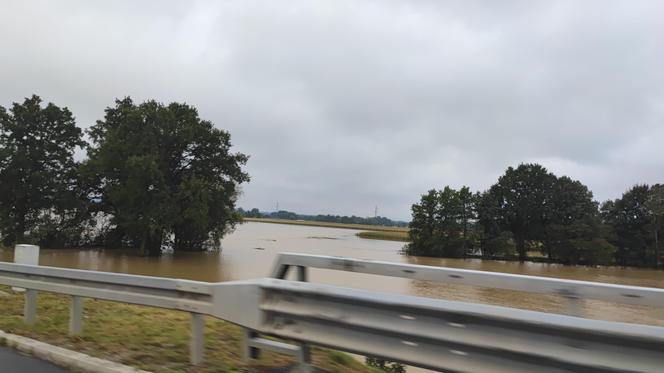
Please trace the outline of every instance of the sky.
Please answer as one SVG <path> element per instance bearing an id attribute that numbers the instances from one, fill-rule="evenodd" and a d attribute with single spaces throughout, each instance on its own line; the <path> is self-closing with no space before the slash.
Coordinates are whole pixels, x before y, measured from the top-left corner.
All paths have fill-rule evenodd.
<path id="1" fill-rule="evenodd" d="M 186 102 L 198 108 L 201 117 L 230 132 L 234 150 L 251 156 L 246 168 L 252 179 L 243 189 L 238 206 L 270 211 L 279 208 L 297 212 L 373 216 L 376 206 L 380 216 L 409 220 L 411 204 L 430 188 L 469 186 L 473 190 L 487 190 L 508 167 L 524 162 L 539 162 L 557 175 L 567 175 L 588 185 L 598 201 L 616 198 L 635 183 L 663 183 L 664 175 L 664 1 L 434 1 L 307 0 L 269 1 L 48 1 L 0 0 L 0 105 L 6 107 L 34 93 L 73 112 L 80 127 L 90 127 L 117 98 L 130 96 L 136 101 Z"/>

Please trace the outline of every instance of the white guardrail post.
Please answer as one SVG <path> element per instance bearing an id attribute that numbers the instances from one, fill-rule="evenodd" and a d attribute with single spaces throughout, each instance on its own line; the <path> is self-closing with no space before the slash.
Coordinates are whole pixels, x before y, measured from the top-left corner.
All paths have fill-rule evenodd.
<path id="1" fill-rule="evenodd" d="M 70 302 L 69 325 L 69 334 L 73 336 L 82 334 L 83 308 L 83 303 L 84 299 L 79 296 L 71 296 Z"/>
<path id="2" fill-rule="evenodd" d="M 16 244 L 14 250 L 14 262 L 20 264 L 39 265 L 39 246 L 26 244 Z M 36 323 L 37 291 L 33 290 L 14 287 L 13 290 L 19 292 L 25 292 L 24 297 L 24 321 L 29 325 Z"/>
<path id="3" fill-rule="evenodd" d="M 24 322 L 29 325 L 33 325 L 36 321 L 36 317 L 37 311 L 36 313 L 37 299 L 37 290 L 27 289 L 24 294 Z"/>
<path id="4" fill-rule="evenodd" d="M 198 365 L 202 363 L 204 359 L 204 330 L 205 322 L 204 315 L 199 313 L 194 313 L 190 313 L 191 318 L 190 322 L 191 326 L 190 347 L 190 362 L 194 365 Z"/>

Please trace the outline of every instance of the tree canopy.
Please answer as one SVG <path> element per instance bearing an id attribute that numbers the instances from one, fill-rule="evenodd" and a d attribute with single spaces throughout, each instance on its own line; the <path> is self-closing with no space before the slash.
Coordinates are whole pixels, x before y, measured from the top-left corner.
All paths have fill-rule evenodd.
<path id="1" fill-rule="evenodd" d="M 457 190 L 447 186 L 439 191 L 433 189 L 421 197 L 420 203 L 412 205 L 412 219 L 409 234 L 411 241 L 406 250 L 413 255 L 426 255 L 450 257 L 463 257 L 472 245 L 470 225 L 475 216 L 475 197 L 467 186 Z"/>
<path id="2" fill-rule="evenodd" d="M 520 260 L 525 260 L 526 254 L 526 241 L 541 240 L 544 236 L 544 228 L 548 217 L 551 213 L 552 193 L 556 179 L 554 175 L 550 173 L 542 166 L 535 164 L 522 164 L 515 168 L 509 167 L 506 171 L 489 190 L 486 195 L 490 202 L 495 203 L 492 207 L 498 214 L 499 218 L 497 222 L 502 231 L 510 231 L 514 239 Z"/>
<path id="3" fill-rule="evenodd" d="M 605 202 L 600 209 L 590 190 L 580 182 L 565 176 L 557 177 L 539 164 L 521 164 L 515 168 L 511 167 L 485 192 L 475 194 L 468 198 L 467 215 L 461 214 L 460 195 L 471 195 L 466 187 L 458 191 L 446 186 L 442 191 L 432 190 L 422 196 L 419 202 L 412 206 L 411 241 L 406 248 L 408 254 L 453 257 L 480 255 L 487 258 L 508 258 L 515 255 L 522 261 L 528 258 L 568 264 L 612 264 L 659 267 L 663 261 L 659 240 L 664 229 L 664 187 L 658 184 L 653 186 L 641 185 L 634 186 L 619 199 Z"/>
<path id="4" fill-rule="evenodd" d="M 618 248 L 615 256 L 617 264 L 635 266 L 660 266 L 662 262 L 662 254 L 659 249 L 659 238 L 664 230 L 664 186 L 657 184 L 651 187 L 647 185 L 635 185 L 623 194 L 621 198 L 606 202 L 602 205 L 601 212 L 603 220 L 611 229 L 610 241 Z"/>
<path id="5" fill-rule="evenodd" d="M 0 228 L 4 245 L 11 245 L 22 242 L 29 236 L 31 241 L 53 247 L 76 244 L 76 234 L 67 231 L 78 231 L 81 224 L 82 199 L 78 187 L 78 165 L 73 158 L 76 148 L 84 146 L 82 132 L 76 125 L 72 113 L 66 108 L 61 108 L 50 102 L 44 106 L 40 97 L 34 95 L 20 103 L 14 103 L 9 110 L 0 106 L 0 185 Z"/>
<path id="6" fill-rule="evenodd" d="M 241 169 L 249 157 L 241 153 L 232 153 L 229 133 L 214 127 L 211 122 L 200 119 L 195 108 L 181 103 L 162 104 L 151 100 L 136 106 L 130 98 L 116 101 L 115 107 L 107 107 L 105 117 L 89 129 L 91 144 L 88 150 L 89 158 L 83 166 L 83 174 L 88 182 L 89 194 L 98 202 L 96 209 L 112 216 L 113 229 L 107 238 L 108 245 L 136 247 L 143 255 L 157 255 L 166 241 L 172 240 L 174 250 L 193 251 L 217 246 L 221 237 L 238 222 L 240 216 L 234 211 L 240 184 L 249 181 L 249 175 Z"/>

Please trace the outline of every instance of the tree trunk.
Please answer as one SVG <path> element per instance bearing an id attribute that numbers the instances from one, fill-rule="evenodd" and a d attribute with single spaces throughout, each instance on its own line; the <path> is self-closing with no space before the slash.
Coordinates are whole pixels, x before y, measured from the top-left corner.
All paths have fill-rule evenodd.
<path id="1" fill-rule="evenodd" d="M 139 252 L 141 256 L 159 256 L 161 253 L 161 248 L 163 236 L 163 229 L 148 229 L 145 233 L 143 239 L 139 248 Z"/>
<path id="2" fill-rule="evenodd" d="M 658 232 L 659 228 L 656 223 L 655 226 L 654 232 L 655 244 L 655 268 L 659 268 L 659 263 L 660 255 L 659 257 L 658 238 Z"/>
<path id="3" fill-rule="evenodd" d="M 519 259 L 520 262 L 524 262 L 526 259 L 525 240 L 521 237 L 516 237 L 517 251 L 518 251 Z"/>
<path id="4" fill-rule="evenodd" d="M 14 239 L 12 244 L 22 244 L 27 242 L 24 242 L 25 237 L 26 223 L 26 218 L 27 212 L 22 211 L 18 213 L 17 212 L 15 230 L 14 234 Z"/>
<path id="5" fill-rule="evenodd" d="M 466 257 L 467 253 L 467 220 L 464 215 L 463 230 L 463 240 L 462 245 L 463 257 Z"/>

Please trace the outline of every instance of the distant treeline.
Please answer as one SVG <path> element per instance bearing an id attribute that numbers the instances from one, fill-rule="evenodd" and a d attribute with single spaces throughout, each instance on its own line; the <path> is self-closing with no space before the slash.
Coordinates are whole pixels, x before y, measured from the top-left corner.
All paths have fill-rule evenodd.
<path id="1" fill-rule="evenodd" d="M 388 218 L 379 216 L 375 217 L 342 216 L 336 215 L 312 215 L 298 214 L 293 212 L 282 210 L 274 212 L 260 212 L 257 208 L 253 208 L 250 210 L 244 210 L 238 207 L 238 211 L 242 216 L 252 218 L 268 218 L 275 219 L 298 220 L 325 222 L 341 223 L 348 224 L 375 225 L 397 227 L 404 227 L 408 226 L 408 222 L 399 221 L 395 221 Z"/>
<path id="2" fill-rule="evenodd" d="M 663 259 L 659 240 L 664 230 L 664 185 L 635 185 L 618 198 L 600 204 L 593 200 L 593 194 L 585 185 L 566 176 L 558 177 L 537 164 L 522 164 L 515 168 L 510 167 L 488 191 L 472 193 L 467 186 L 456 190 L 448 186 L 440 190 L 431 190 L 412 206 L 412 219 L 409 233 L 411 242 L 406 246 L 407 253 L 414 255 L 445 257 L 481 256 L 486 258 L 517 259 L 522 260 L 533 259 L 568 264 L 592 264 L 660 267 Z"/>

